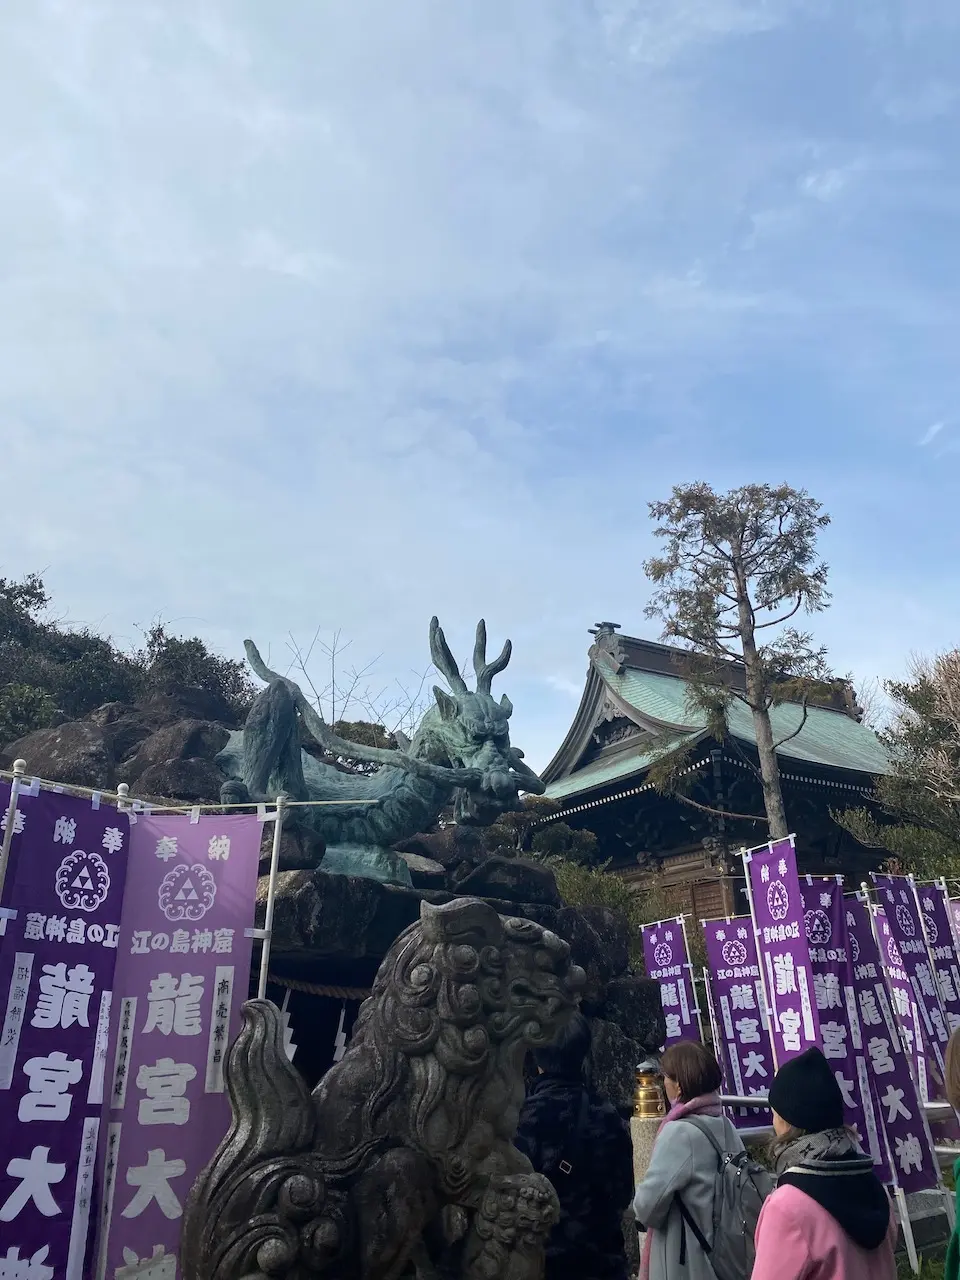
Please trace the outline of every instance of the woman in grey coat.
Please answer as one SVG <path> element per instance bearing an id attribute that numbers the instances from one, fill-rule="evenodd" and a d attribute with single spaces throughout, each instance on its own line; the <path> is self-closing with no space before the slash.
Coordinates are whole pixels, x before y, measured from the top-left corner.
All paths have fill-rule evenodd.
<path id="1" fill-rule="evenodd" d="M 639 1229 L 647 1231 L 638 1280 L 716 1280 L 708 1257 L 684 1222 L 678 1199 L 707 1241 L 711 1240 L 714 1190 L 718 1169 L 718 1155 L 706 1136 L 684 1117 L 695 1117 L 709 1128 L 726 1151 L 741 1152 L 744 1146 L 730 1123 L 724 1120 L 718 1098 L 722 1074 L 714 1056 L 700 1043 L 682 1042 L 668 1048 L 660 1061 L 670 1110 L 661 1125 L 648 1170 L 636 1189 L 633 1207 Z"/>

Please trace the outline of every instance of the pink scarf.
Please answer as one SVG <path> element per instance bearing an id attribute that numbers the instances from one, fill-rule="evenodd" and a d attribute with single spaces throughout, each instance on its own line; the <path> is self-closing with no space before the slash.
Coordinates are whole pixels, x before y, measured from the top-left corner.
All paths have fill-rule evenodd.
<path id="1" fill-rule="evenodd" d="M 666 1124 L 689 1115 L 702 1115 L 718 1117 L 723 1115 L 718 1095 L 714 1093 L 698 1097 L 686 1102 L 679 1101 L 672 1106 L 658 1127 L 658 1137 Z M 640 1266 L 638 1280 L 649 1280 L 653 1230 L 647 1229 L 645 1236 Z"/>

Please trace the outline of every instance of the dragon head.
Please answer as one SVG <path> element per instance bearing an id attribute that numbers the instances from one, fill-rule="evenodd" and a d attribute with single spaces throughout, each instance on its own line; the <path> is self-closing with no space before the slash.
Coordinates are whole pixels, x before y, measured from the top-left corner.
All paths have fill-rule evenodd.
<path id="1" fill-rule="evenodd" d="M 496 660 L 486 661 L 486 628 L 482 619 L 477 628 L 474 661 L 477 683 L 476 691 L 468 689 L 435 616 L 429 625 L 432 662 L 447 681 L 449 692 L 435 686 L 436 705 L 428 710 L 412 744 L 398 732 L 398 750 L 343 740 L 325 721 L 294 681 L 268 668 L 252 640 L 244 642 L 251 669 L 267 683 L 285 685 L 307 731 L 323 748 L 338 756 L 400 769 L 453 791 L 456 821 L 468 825 L 487 825 L 503 813 L 518 808 L 520 792 L 542 795 L 546 784 L 524 763 L 523 752 L 510 744 L 509 721 L 513 708 L 506 695 L 497 702 L 490 693 L 493 677 L 507 666 L 512 651 L 509 640 Z"/>
<path id="2" fill-rule="evenodd" d="M 465 785 L 457 787 L 454 798 L 455 818 L 460 825 L 488 825 L 503 813 L 518 808 L 521 791 L 541 795 L 545 789 L 542 781 L 523 761 L 523 753 L 511 744 L 508 724 L 514 708 L 505 694 L 498 700 L 491 695 L 492 678 L 507 667 L 512 649 L 509 639 L 497 659 L 487 662 L 485 621 L 478 623 L 473 661 L 477 684 L 475 691 L 469 689 L 453 657 L 436 616 L 429 627 L 432 662 L 446 680 L 450 691 L 434 686 L 436 705 L 428 711 L 423 727 L 435 745 L 435 751 L 452 768 L 463 771 Z"/>

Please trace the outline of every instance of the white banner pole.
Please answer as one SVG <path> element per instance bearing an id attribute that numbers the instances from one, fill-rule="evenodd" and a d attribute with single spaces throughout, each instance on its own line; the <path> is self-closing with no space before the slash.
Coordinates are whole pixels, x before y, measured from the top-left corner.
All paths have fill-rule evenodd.
<path id="1" fill-rule="evenodd" d="M 685 953 L 687 958 L 686 965 L 690 978 L 690 983 L 699 1030 L 700 1042 L 704 1042 L 703 1020 L 695 979 L 695 970 L 690 951 L 689 943 L 684 914 L 676 918 L 681 925 L 684 942 Z"/>
<path id="2" fill-rule="evenodd" d="M 0 898 L 2 895 L 9 859 L 10 850 L 16 822 L 17 804 L 21 781 L 26 771 L 26 761 L 19 759 L 14 762 L 10 795 L 6 815 L 6 821 L 2 844 L 0 848 Z"/>
<path id="3" fill-rule="evenodd" d="M 287 797 L 282 793 L 277 797 L 274 818 L 275 823 L 271 856 L 265 917 L 261 946 L 261 961 L 258 990 L 258 999 L 265 999 L 267 986 L 272 942 L 272 933 L 281 843 L 283 815 Z"/>
<path id="4" fill-rule="evenodd" d="M 909 1215 L 905 1193 L 899 1185 L 894 1185 L 894 1198 L 899 1211 L 899 1218 L 910 1267 L 915 1276 L 920 1274 L 920 1262 L 914 1236 L 912 1224 Z"/>

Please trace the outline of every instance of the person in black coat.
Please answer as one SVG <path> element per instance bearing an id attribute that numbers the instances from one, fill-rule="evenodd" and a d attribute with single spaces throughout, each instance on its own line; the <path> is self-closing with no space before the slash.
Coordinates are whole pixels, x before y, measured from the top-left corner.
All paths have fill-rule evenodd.
<path id="1" fill-rule="evenodd" d="M 628 1269 L 622 1223 L 634 1193 L 632 1144 L 627 1127 L 612 1104 L 586 1088 L 583 1069 L 592 1044 L 588 1022 L 578 1013 L 552 1046 L 533 1055 L 538 1073 L 521 1112 L 515 1145 L 556 1188 L 562 1214 L 547 1243 L 545 1280 L 627 1280 Z"/>

